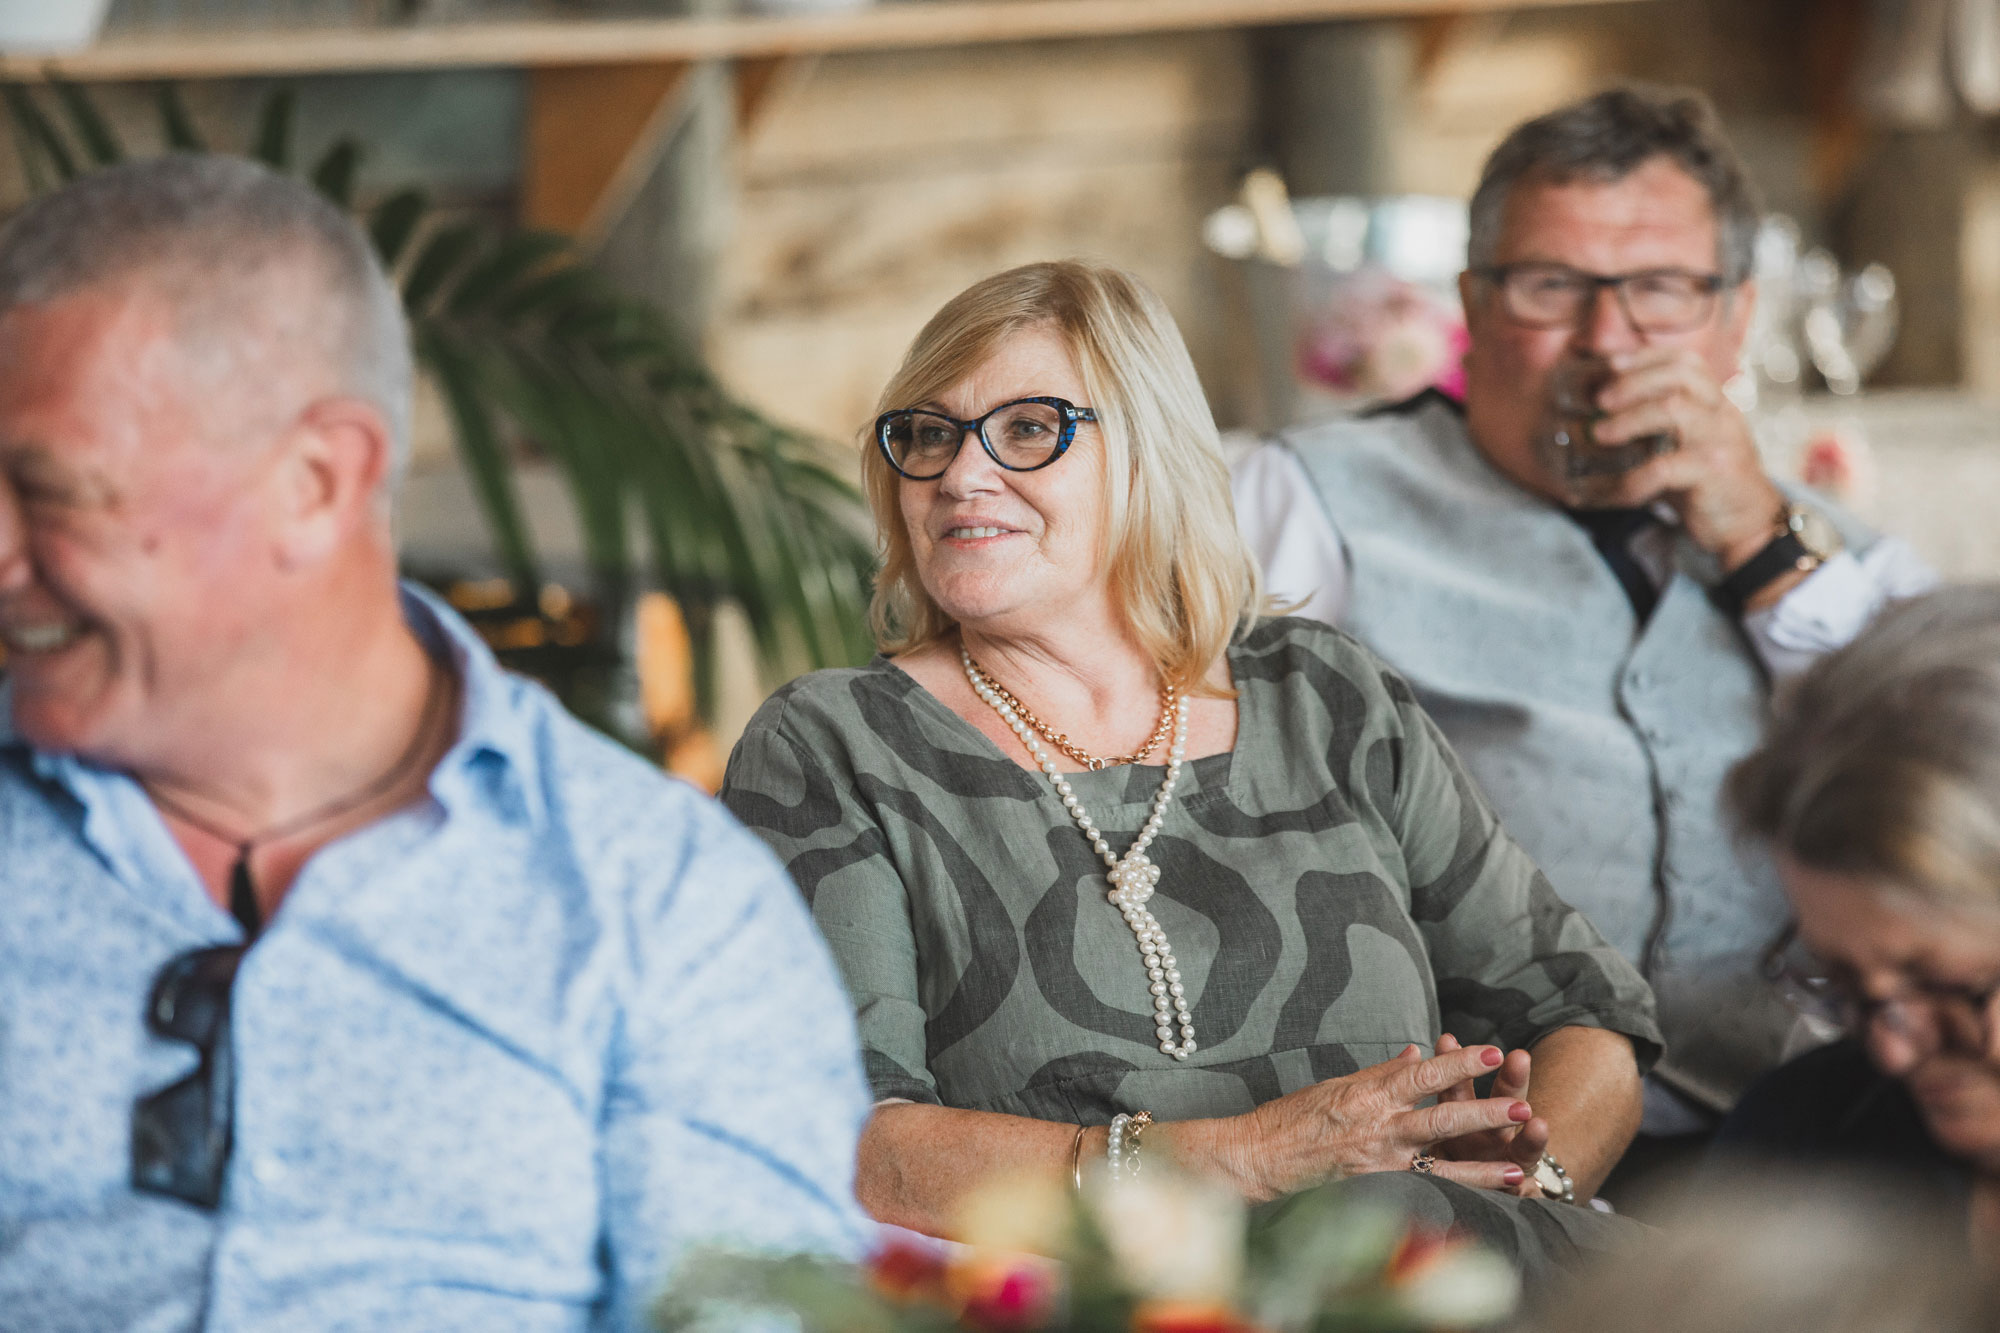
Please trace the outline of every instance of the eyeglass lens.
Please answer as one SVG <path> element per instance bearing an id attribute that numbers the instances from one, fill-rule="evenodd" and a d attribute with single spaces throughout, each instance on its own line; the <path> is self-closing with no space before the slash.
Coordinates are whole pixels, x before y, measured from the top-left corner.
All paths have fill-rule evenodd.
<path id="1" fill-rule="evenodd" d="M 194 1044 L 201 1060 L 189 1076 L 135 1101 L 132 1125 L 132 1185 L 137 1189 L 212 1208 L 219 1204 L 230 1149 L 233 1066 L 229 1035 L 230 989 L 246 946 L 232 945 L 198 950 L 172 958 L 155 981 L 145 1018 L 153 1034 Z"/>
<path id="2" fill-rule="evenodd" d="M 1032 470 L 1049 462 L 1061 445 L 1066 423 L 1062 409 L 1044 401 L 1006 404 L 979 422 L 979 432 L 986 449 L 1003 467 L 1015 470 Z M 882 440 L 896 468 L 915 479 L 941 476 L 956 456 L 964 435 L 959 422 L 941 414 L 914 410 L 889 413 L 882 425 Z"/>
<path id="3" fill-rule="evenodd" d="M 1587 315 L 1600 286 L 1613 285 L 1623 309 L 1636 327 L 1647 332 L 1674 332 L 1696 327 L 1707 320 L 1716 299 L 1715 283 L 1708 275 L 1669 269 L 1641 272 L 1609 280 L 1559 265 L 1528 264 L 1506 268 L 1502 282 L 1509 315 L 1520 322 L 1545 327 L 1574 325 Z"/>
<path id="4" fill-rule="evenodd" d="M 1795 941 L 1774 957 L 1774 972 L 1792 1005 L 1803 1013 L 1833 1025 L 1855 1036 L 1865 1036 L 1872 1026 L 1927 1048 L 1941 1044 L 1957 1050 L 1986 1050 L 1995 1032 L 1990 1018 L 1996 991 L 1918 982 L 1905 993 L 1879 1000 L 1866 997 L 1852 977 L 1814 957 Z"/>

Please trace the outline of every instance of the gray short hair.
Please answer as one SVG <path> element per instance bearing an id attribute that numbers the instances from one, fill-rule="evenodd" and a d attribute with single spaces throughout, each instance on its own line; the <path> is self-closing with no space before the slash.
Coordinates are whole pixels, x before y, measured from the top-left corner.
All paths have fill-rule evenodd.
<path id="1" fill-rule="evenodd" d="M 399 295 L 359 225 L 313 188 L 248 159 L 217 155 L 176 153 L 98 170 L 29 205 L 0 232 L 0 313 L 102 283 L 138 277 L 159 283 L 191 340 L 225 342 L 243 322 L 245 290 L 266 273 L 306 265 L 321 287 L 325 354 L 344 391 L 373 404 L 385 417 L 391 436 L 390 490 L 406 467 L 409 452 L 414 374 L 408 329 Z"/>
<path id="2" fill-rule="evenodd" d="M 1831 873 L 1863 875 L 1932 901 L 2000 905 L 2000 583 L 1949 587 L 1891 609 L 1846 647 L 1822 659 L 1780 697 L 1766 739 L 1731 772 L 1724 793 L 1739 826 L 1810 867 Z"/>
<path id="3" fill-rule="evenodd" d="M 1493 263 L 1507 199 L 1515 185 L 1525 179 L 1561 185 L 1577 181 L 1615 183 L 1655 158 L 1666 157 L 1705 187 L 1718 228 L 1717 266 L 1728 284 L 1734 286 L 1751 276 L 1760 209 L 1756 193 L 1709 100 L 1696 90 L 1628 86 L 1612 89 L 1548 113 L 1516 127 L 1488 157 L 1470 205 L 1469 261 L 1473 268 Z"/>

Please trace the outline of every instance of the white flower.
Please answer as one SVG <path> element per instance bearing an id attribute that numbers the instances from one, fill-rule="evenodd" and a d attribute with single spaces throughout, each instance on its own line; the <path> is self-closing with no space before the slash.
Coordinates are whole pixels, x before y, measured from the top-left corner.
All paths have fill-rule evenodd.
<path id="1" fill-rule="evenodd" d="M 955 1235 L 966 1244 L 979 1249 L 1057 1256 L 1071 1243 L 1071 1206 L 1068 1183 L 1054 1177 L 1029 1173 L 993 1178 L 972 1192 L 959 1211 Z"/>
<path id="2" fill-rule="evenodd" d="M 1397 1291 L 1397 1304 L 1421 1324 L 1449 1328 L 1475 1327 L 1490 1324 L 1513 1313 L 1519 1298 L 1519 1278 L 1510 1264 L 1498 1255 L 1477 1245 L 1452 1245 L 1404 1279 Z"/>
<path id="3" fill-rule="evenodd" d="M 1099 1175 L 1086 1191 L 1086 1200 L 1126 1283 L 1142 1299 L 1226 1303 L 1235 1297 L 1243 1271 L 1246 1213 L 1241 1198 L 1217 1186 L 1150 1165 L 1143 1174 L 1116 1181 Z"/>

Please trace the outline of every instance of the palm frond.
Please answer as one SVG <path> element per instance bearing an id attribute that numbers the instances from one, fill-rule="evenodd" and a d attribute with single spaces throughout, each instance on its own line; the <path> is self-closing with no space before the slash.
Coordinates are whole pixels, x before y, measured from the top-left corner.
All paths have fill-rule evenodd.
<path id="1" fill-rule="evenodd" d="M 206 143 L 196 128 L 181 96 L 178 85 L 171 82 L 162 82 L 156 87 L 156 101 L 161 123 L 163 140 L 171 151 L 201 152 L 206 150 Z"/>
<path id="2" fill-rule="evenodd" d="M 123 149 L 107 121 L 80 87 L 65 80 L 50 79 L 50 85 L 62 105 L 73 132 L 95 166 L 113 165 L 124 159 Z"/>
<path id="3" fill-rule="evenodd" d="M 271 89 L 261 105 L 251 156 L 277 170 L 285 170 L 289 167 L 292 142 L 292 127 L 296 105 L 296 90 L 288 84 L 281 84 Z"/>
<path id="4" fill-rule="evenodd" d="M 0 96 L 4 96 L 10 116 L 16 127 L 18 137 L 25 140 L 28 146 L 23 152 L 24 163 L 44 163 L 52 169 L 58 181 L 65 183 L 76 178 L 79 173 L 75 158 L 59 133 L 44 114 L 27 88 L 17 83 L 0 84 Z"/>
<path id="5" fill-rule="evenodd" d="M 325 152 L 310 172 L 310 179 L 319 192 L 344 209 L 351 209 L 355 179 L 363 152 L 359 142 L 344 135 Z"/>

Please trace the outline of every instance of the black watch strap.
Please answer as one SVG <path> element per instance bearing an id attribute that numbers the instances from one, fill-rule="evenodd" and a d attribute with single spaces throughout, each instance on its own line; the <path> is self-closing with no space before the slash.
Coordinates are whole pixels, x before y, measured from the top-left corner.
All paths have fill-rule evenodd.
<path id="1" fill-rule="evenodd" d="M 1740 617 L 1751 600 L 1773 581 L 1792 570 L 1812 568 L 1818 561 L 1794 532 L 1787 530 L 1780 533 L 1736 570 L 1711 588 L 1710 595 L 1716 605 L 1731 617 Z"/>

